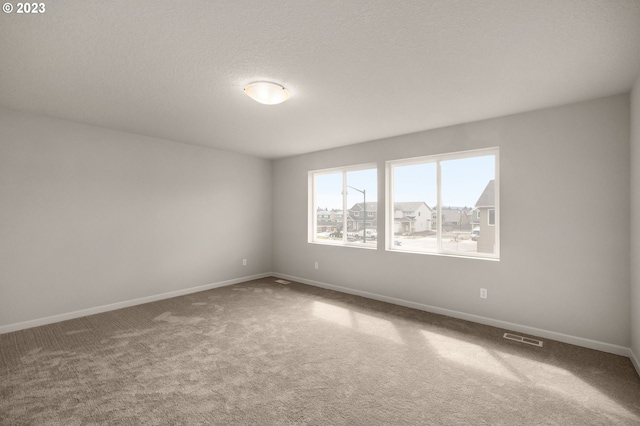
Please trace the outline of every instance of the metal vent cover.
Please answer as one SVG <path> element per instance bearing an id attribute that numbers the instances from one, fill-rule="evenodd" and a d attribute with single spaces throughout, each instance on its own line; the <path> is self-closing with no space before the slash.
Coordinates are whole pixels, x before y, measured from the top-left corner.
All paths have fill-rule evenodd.
<path id="1" fill-rule="evenodd" d="M 509 333 L 504 333 L 504 338 L 510 340 L 519 342 L 539 347 L 543 347 L 543 342 L 540 340 L 530 338 L 517 335 Z"/>
<path id="2" fill-rule="evenodd" d="M 274 281 L 277 283 L 282 284 L 290 284 L 290 282 L 282 279 L 278 279 Z"/>

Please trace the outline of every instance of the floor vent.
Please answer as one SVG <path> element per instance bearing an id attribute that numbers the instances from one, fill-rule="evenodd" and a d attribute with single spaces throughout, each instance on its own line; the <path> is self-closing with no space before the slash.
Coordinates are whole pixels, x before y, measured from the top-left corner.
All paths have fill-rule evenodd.
<path id="1" fill-rule="evenodd" d="M 290 284 L 290 282 L 282 279 L 278 279 L 274 281 L 277 283 L 282 284 Z"/>
<path id="2" fill-rule="evenodd" d="M 505 333 L 503 337 L 506 339 L 515 341 L 535 346 L 539 347 L 543 347 L 543 342 L 539 340 L 521 336 L 512 334 L 510 333 Z"/>

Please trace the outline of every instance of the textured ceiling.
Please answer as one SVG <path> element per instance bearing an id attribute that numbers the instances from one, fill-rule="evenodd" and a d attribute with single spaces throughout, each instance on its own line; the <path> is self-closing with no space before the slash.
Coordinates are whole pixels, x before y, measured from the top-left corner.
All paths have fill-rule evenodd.
<path id="1" fill-rule="evenodd" d="M 154 1 L 108 0 L 46 0 L 46 13 L 38 15 L 0 14 L 0 107 L 30 112 L 177 141 L 274 158 L 325 149 L 395 135 L 628 92 L 640 70 L 640 0 L 449 0 L 445 1 L 305 0 Z M 267 106 L 256 103 L 241 91 L 245 83 L 265 79 L 280 83 L 289 89 L 293 97 L 283 105 Z"/>

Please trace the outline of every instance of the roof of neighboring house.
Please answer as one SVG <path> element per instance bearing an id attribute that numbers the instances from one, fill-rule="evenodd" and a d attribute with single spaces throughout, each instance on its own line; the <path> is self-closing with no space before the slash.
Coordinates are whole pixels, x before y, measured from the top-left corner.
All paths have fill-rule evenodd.
<path id="1" fill-rule="evenodd" d="M 366 204 L 366 208 L 367 212 L 376 211 L 377 211 L 377 202 L 367 202 Z M 364 203 L 357 203 L 349 210 L 356 210 L 354 209 L 363 210 Z"/>
<path id="2" fill-rule="evenodd" d="M 400 210 L 404 212 L 408 211 L 413 212 L 419 209 L 422 205 L 426 206 L 428 210 L 431 210 L 428 205 L 424 202 L 423 201 L 419 201 L 417 202 L 396 202 L 394 203 L 394 207 L 396 210 Z"/>
<path id="3" fill-rule="evenodd" d="M 490 180 L 476 203 L 475 207 L 495 207 L 495 180 Z"/>

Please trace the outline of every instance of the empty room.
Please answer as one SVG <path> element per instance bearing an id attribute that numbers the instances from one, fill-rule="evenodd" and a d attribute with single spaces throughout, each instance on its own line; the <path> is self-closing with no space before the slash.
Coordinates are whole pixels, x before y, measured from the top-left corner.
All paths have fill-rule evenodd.
<path id="1" fill-rule="evenodd" d="M 47 0 L 30 4 L 7 0 L 0 15 L 0 425 L 124 424 L 533 425 L 640 424 L 640 0 L 489 0 L 417 1 L 251 0 L 145 1 Z"/>

